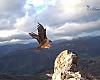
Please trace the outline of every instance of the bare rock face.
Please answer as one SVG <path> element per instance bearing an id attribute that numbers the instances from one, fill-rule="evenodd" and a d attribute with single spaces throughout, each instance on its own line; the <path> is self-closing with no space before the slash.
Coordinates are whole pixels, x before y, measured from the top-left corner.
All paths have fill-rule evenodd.
<path id="1" fill-rule="evenodd" d="M 79 59 L 78 55 L 68 50 L 64 50 L 66 51 L 61 52 L 57 57 L 54 64 L 54 72 L 52 78 L 52 80 L 90 80 L 92 79 L 83 78 L 80 71 L 79 71 L 77 63 Z"/>

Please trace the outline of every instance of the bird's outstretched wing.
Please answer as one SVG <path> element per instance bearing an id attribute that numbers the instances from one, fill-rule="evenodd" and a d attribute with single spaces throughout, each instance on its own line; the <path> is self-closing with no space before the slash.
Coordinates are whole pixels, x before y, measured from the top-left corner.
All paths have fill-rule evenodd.
<path id="1" fill-rule="evenodd" d="M 32 38 L 37 40 L 40 45 L 41 42 L 38 35 L 32 32 L 29 33 L 29 34 Z"/>
<path id="2" fill-rule="evenodd" d="M 38 25 L 38 29 L 37 27 L 38 31 L 38 35 L 41 42 L 45 41 L 43 40 L 46 39 L 47 39 L 46 33 L 46 29 L 44 29 L 44 28 L 39 22 Z"/>
<path id="3" fill-rule="evenodd" d="M 50 43 L 51 41 L 47 38 L 46 33 L 46 29 L 44 29 L 44 28 L 39 22 L 38 25 L 38 29 L 37 27 L 38 31 L 38 34 L 32 33 L 34 32 L 29 33 L 29 34 L 32 38 L 37 40 L 39 44 L 39 47 L 37 48 L 50 48 Z"/>

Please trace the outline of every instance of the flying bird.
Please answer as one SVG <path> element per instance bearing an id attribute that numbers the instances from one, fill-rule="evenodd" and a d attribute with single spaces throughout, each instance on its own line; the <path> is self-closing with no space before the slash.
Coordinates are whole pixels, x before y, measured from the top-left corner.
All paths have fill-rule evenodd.
<path id="1" fill-rule="evenodd" d="M 38 28 L 37 28 L 38 30 L 38 34 L 36 34 L 32 32 L 29 33 L 29 34 L 32 38 L 37 40 L 39 44 L 38 48 L 50 48 L 51 47 L 51 43 L 52 41 L 47 38 L 46 33 L 46 29 L 44 29 L 44 28 L 39 22 L 38 24 Z"/>

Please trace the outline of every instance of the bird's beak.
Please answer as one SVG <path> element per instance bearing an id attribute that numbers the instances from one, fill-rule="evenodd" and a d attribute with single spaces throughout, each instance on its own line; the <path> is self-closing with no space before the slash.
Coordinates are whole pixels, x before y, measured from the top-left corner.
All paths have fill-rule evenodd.
<path id="1" fill-rule="evenodd" d="M 32 35 L 30 31 L 29 33 L 30 37 Z"/>
<path id="2" fill-rule="evenodd" d="M 53 41 L 49 40 L 50 43 L 53 43 L 51 42 Z"/>
<path id="3" fill-rule="evenodd" d="M 29 32 L 29 34 L 32 34 L 34 32 Z"/>
<path id="4" fill-rule="evenodd" d="M 29 35 L 31 34 L 30 32 Z"/>

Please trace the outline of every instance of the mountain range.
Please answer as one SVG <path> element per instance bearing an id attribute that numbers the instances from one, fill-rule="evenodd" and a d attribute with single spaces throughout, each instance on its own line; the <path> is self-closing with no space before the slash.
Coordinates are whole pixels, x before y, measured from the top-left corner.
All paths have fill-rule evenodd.
<path id="1" fill-rule="evenodd" d="M 100 37 L 98 36 L 96 37 L 81 37 L 76 39 L 70 40 L 61 40 L 53 41 L 52 45 L 50 49 L 43 49 L 37 50 L 36 48 L 37 44 L 36 43 L 22 44 L 13 44 L 1 45 L 0 48 L 0 74 L 18 75 L 31 75 L 40 73 L 48 70 L 52 70 L 53 68 L 54 63 L 55 59 L 60 52 L 67 49 L 78 54 L 79 55 L 81 60 L 80 61 L 82 65 L 86 63 L 89 63 L 89 65 L 85 65 L 86 68 L 89 67 L 88 71 L 89 71 L 95 75 L 98 76 L 100 76 L 100 65 L 97 64 L 100 64 Z"/>

